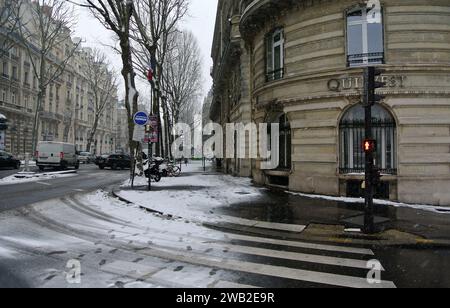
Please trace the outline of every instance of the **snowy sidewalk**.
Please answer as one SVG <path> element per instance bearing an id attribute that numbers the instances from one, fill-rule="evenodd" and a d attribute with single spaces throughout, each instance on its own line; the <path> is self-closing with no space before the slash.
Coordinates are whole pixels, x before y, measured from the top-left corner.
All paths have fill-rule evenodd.
<path id="1" fill-rule="evenodd" d="M 131 190 L 129 181 L 125 182 L 119 190 L 115 192 L 117 196 L 141 207 L 166 215 L 183 218 L 190 221 L 204 223 L 229 223 L 241 226 L 292 232 L 301 232 L 305 229 L 304 225 L 277 223 L 248 219 L 232 216 L 216 214 L 217 209 L 243 203 L 257 203 L 263 201 L 265 189 L 253 186 L 249 178 L 238 178 L 209 171 L 205 172 L 200 162 L 193 162 L 187 166 L 183 166 L 182 175 L 177 178 L 163 178 L 160 183 L 152 183 L 152 192 L 146 191 L 147 179 L 139 178 L 135 179 L 135 186 L 138 190 Z"/>

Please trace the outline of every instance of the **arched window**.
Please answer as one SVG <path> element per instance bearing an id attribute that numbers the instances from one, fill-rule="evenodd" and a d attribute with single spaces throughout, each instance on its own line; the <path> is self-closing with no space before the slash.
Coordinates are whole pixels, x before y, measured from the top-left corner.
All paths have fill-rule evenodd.
<path id="1" fill-rule="evenodd" d="M 286 114 L 281 114 L 274 118 L 273 122 L 279 123 L 279 130 L 280 128 L 279 135 L 279 164 L 278 169 L 283 170 L 290 170 L 292 167 L 292 140 L 291 127 L 288 118 Z M 272 150 L 271 141 L 271 127 L 269 124 L 268 129 L 268 134 L 269 150 Z"/>
<path id="2" fill-rule="evenodd" d="M 355 173 L 362 173 L 365 169 L 365 156 L 362 145 L 365 135 L 365 111 L 363 106 L 358 104 L 348 110 L 342 119 L 340 125 L 340 172 L 344 174 Z M 372 121 L 373 129 L 372 133 L 374 138 L 377 142 L 377 151 L 375 156 L 375 160 L 376 167 L 380 168 L 384 174 L 397 174 L 397 162 L 396 158 L 397 154 L 396 143 L 396 128 L 395 119 L 386 109 L 379 105 L 375 105 L 372 110 Z"/>

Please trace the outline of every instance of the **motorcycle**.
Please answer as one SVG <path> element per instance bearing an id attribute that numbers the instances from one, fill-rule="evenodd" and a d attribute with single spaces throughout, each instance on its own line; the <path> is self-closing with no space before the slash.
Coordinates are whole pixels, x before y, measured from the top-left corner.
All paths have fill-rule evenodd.
<path id="1" fill-rule="evenodd" d="M 147 178 L 151 177 L 152 180 L 157 183 L 161 181 L 162 175 L 161 170 L 160 172 L 160 167 L 164 162 L 164 160 L 156 159 L 152 161 L 147 160 L 144 165 L 146 179 Z M 148 167 L 149 162 L 150 163 L 150 167 Z"/>

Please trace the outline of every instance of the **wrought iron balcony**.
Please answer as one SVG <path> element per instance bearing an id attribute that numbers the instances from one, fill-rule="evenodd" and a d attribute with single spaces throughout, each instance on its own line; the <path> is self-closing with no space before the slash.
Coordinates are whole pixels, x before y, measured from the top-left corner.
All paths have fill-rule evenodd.
<path id="1" fill-rule="evenodd" d="M 350 67 L 355 67 L 370 64 L 383 64 L 384 62 L 384 52 L 376 52 L 378 53 L 374 53 L 358 54 L 348 55 L 347 60 L 349 68 Z"/>

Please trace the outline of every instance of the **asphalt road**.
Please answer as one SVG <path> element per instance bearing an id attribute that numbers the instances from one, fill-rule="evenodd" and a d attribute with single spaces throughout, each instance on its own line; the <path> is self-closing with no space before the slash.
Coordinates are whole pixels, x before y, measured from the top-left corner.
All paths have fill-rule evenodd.
<path id="1" fill-rule="evenodd" d="M 78 193 L 94 191 L 99 189 L 103 189 L 121 182 L 128 177 L 130 171 L 99 170 L 97 166 L 93 165 L 82 165 L 76 176 L 70 177 L 66 177 L 49 180 L 44 180 L 37 182 L 9 185 L 0 185 L 0 211 L 15 209 L 31 204 Z M 17 173 L 17 171 L 11 170 L 0 170 L 0 178 L 2 178 Z"/>

